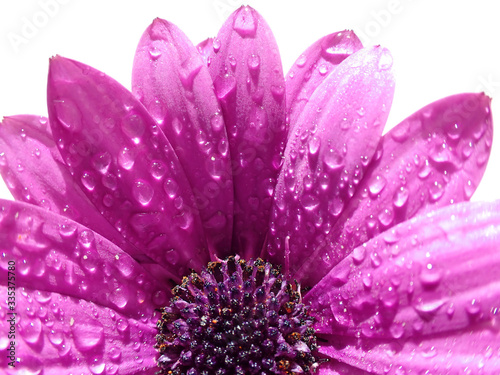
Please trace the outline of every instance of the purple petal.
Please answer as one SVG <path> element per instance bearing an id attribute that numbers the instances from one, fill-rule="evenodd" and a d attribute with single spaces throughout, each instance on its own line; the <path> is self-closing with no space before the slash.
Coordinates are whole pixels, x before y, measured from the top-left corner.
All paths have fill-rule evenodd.
<path id="1" fill-rule="evenodd" d="M 11 256 L 17 260 L 16 285 L 47 292 L 53 292 L 80 299 L 84 299 L 115 310 L 123 314 L 136 319 L 153 314 L 154 310 L 168 301 L 169 294 L 164 291 L 168 286 L 161 284 L 126 253 L 98 234 L 75 222 L 32 205 L 24 203 L 0 200 L 2 218 L 0 222 L 0 241 L 4 250 L 8 250 Z M 2 267 L 7 268 L 7 260 L 4 256 Z"/>
<path id="2" fill-rule="evenodd" d="M 233 13 L 222 27 L 213 43 L 214 54 L 210 58 L 209 69 L 222 107 L 228 133 L 232 161 L 235 198 L 235 214 L 233 234 L 233 250 L 246 259 L 256 255 L 261 249 L 268 227 L 270 206 L 287 134 L 285 123 L 285 87 L 281 62 L 277 46 L 270 29 L 261 16 L 251 7 L 242 7 Z"/>
<path id="3" fill-rule="evenodd" d="M 328 335 L 329 341 L 321 350 L 334 358 L 376 373 L 382 372 L 383 367 L 394 363 L 393 374 L 400 365 L 407 370 L 432 369 L 436 373 L 446 373 L 449 365 L 453 374 L 468 364 L 460 361 L 466 355 L 472 367 L 484 366 L 484 373 L 497 373 L 500 369 L 500 360 L 492 354 L 500 350 L 500 309 L 500 201 L 492 203 L 465 203 L 449 206 L 403 223 L 375 237 L 355 250 L 335 267 L 304 297 L 304 301 L 312 306 L 315 315 L 320 316 L 315 327 L 321 334 Z M 363 356 L 363 364 L 357 361 Z M 426 357 L 430 361 L 421 364 Z"/>
<path id="4" fill-rule="evenodd" d="M 27 115 L 5 117 L 0 127 L 0 151 L 4 156 L 3 163 L 0 163 L 0 171 L 15 199 L 37 205 L 76 221 L 99 233 L 136 258 L 145 261 L 144 256 L 137 248 L 124 239 L 120 233 L 105 219 L 76 184 L 63 161 L 52 137 L 47 119 L 43 117 Z"/>
<path id="5" fill-rule="evenodd" d="M 207 39 L 199 43 L 196 47 L 196 48 L 198 52 L 201 56 L 205 64 L 208 65 L 208 60 L 213 51 L 213 42 L 214 38 L 207 38 Z"/>
<path id="6" fill-rule="evenodd" d="M 361 50 L 344 60 L 313 94 L 300 115 L 294 133 L 290 135 L 285 154 L 285 161 L 279 177 L 272 209 L 269 241 L 266 249 L 271 260 L 277 264 L 285 264 L 286 242 L 289 241 L 291 271 L 296 272 L 307 258 L 312 254 L 334 225 L 344 205 L 352 196 L 377 148 L 393 97 L 394 85 L 391 67 L 392 58 L 387 50 L 379 46 Z"/>
<path id="7" fill-rule="evenodd" d="M 286 76 L 286 100 L 288 121 L 290 124 L 290 134 L 292 134 L 298 118 L 314 92 L 320 85 L 334 70 L 344 59 L 362 48 L 361 42 L 352 30 L 345 30 L 344 31 L 331 34 L 320 39 L 310 46 L 295 62 Z"/>
<path id="8" fill-rule="evenodd" d="M 159 124 L 175 151 L 192 187 L 210 248 L 217 250 L 218 255 L 227 255 L 231 245 L 231 240 L 233 213 L 233 190 L 228 141 L 221 111 L 213 89 L 213 85 L 208 69 L 194 46 L 178 27 L 157 17 L 143 35 L 136 52 L 134 63 L 132 84 L 134 94 L 146 107 Z"/>
<path id="9" fill-rule="evenodd" d="M 17 374 L 34 374 L 57 375 L 69 373 L 88 374 L 155 374 L 158 368 L 155 361 L 157 356 L 154 347 L 156 330 L 154 321 L 158 318 L 147 318 L 141 321 L 128 318 L 106 307 L 58 294 L 18 286 L 15 311 L 16 331 L 14 364 L 15 368 L 7 366 L 11 362 L 10 353 L 10 341 L 4 339 L 10 328 L 11 313 L 4 297 L 0 302 L 0 309 L 3 313 L 0 323 L 0 329 L 4 335 L 0 341 L 0 367 Z M 6 286 L 0 285 L 1 296 L 7 296 L 8 290 Z"/>
<path id="10" fill-rule="evenodd" d="M 490 109 L 490 99 L 483 94 L 461 94 L 446 98 L 426 106 L 405 120 L 383 137 L 376 160 L 369 167 L 365 177 L 358 187 L 356 194 L 350 201 L 324 243 L 319 245 L 316 254 L 328 254 L 329 262 L 322 264 L 319 268 L 328 270 L 357 246 L 383 231 L 425 210 L 463 201 L 469 199 L 482 178 L 488 160 L 492 139 L 492 125 Z M 319 272 L 317 262 L 309 262 L 299 271 L 298 277 L 311 275 L 311 283 L 320 279 L 323 273 Z"/>
<path id="11" fill-rule="evenodd" d="M 53 134 L 62 155 L 75 179 L 92 202 L 108 221 L 126 238 L 156 262 L 180 277 L 190 268 L 200 269 L 209 259 L 202 227 L 190 185 L 169 142 L 145 109 L 126 89 L 109 77 L 84 64 L 60 57 L 56 57 L 51 60 L 48 89 L 48 100 L 49 118 Z"/>

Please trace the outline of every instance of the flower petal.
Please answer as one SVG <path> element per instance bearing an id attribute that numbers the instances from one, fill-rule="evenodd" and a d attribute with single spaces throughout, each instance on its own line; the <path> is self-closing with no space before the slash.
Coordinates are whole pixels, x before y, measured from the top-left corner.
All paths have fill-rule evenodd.
<path id="1" fill-rule="evenodd" d="M 54 138 L 59 140 L 57 145 L 75 180 L 106 219 L 121 232 L 123 236 L 156 262 L 180 277 L 185 274 L 189 268 L 200 269 L 209 259 L 202 227 L 190 185 L 169 142 L 145 109 L 123 86 L 102 73 L 81 63 L 57 56 L 51 60 L 49 76 L 48 93 L 49 118 Z"/>
<path id="2" fill-rule="evenodd" d="M 362 48 L 362 43 L 352 30 L 345 30 L 343 31 L 330 34 L 320 39 L 310 46 L 295 62 L 286 76 L 286 100 L 288 121 L 290 124 L 290 134 L 292 134 L 298 118 L 314 92 L 332 71 L 346 58 Z"/>
<path id="3" fill-rule="evenodd" d="M 493 131 L 489 104 L 491 99 L 483 94 L 461 94 L 442 99 L 425 107 L 409 117 L 383 137 L 376 160 L 371 163 L 362 182 L 323 244 L 318 245 L 317 256 L 324 253 L 328 254 L 329 264 L 320 265 L 322 269 L 329 269 L 357 246 L 383 231 L 425 210 L 463 201 L 469 199 L 482 178 L 490 152 Z M 323 274 L 317 271 L 318 266 L 317 262 L 307 262 L 299 272 L 299 277 L 305 274 L 311 274 L 311 283 L 320 279 Z"/>
<path id="4" fill-rule="evenodd" d="M 233 190 L 228 141 L 221 110 L 214 92 L 211 78 L 207 68 L 197 50 L 179 28 L 169 22 L 157 18 L 143 35 L 137 49 L 134 62 L 132 81 L 133 93 L 142 102 L 159 124 L 175 151 L 191 185 L 204 227 L 209 246 L 217 251 L 218 255 L 228 255 L 231 243 L 233 212 Z"/>
<path id="5" fill-rule="evenodd" d="M 291 273 L 296 272 L 308 257 L 314 252 L 336 221 L 344 205 L 352 196 L 377 148 L 393 97 L 394 85 L 391 67 L 392 58 L 386 48 L 374 47 L 361 50 L 346 59 L 327 77 L 305 105 L 287 145 L 284 164 L 278 179 L 272 210 L 269 241 L 266 249 L 271 260 L 277 264 L 285 264 L 286 243 L 289 239 Z"/>
<path id="6" fill-rule="evenodd" d="M 331 337 L 328 344 L 319 349 L 325 355 L 336 360 L 364 370 L 370 374 L 398 375 L 407 373 L 434 374 L 498 374 L 500 370 L 500 362 L 497 354 L 500 349 L 500 336 L 497 330 L 478 329 L 478 330 L 452 332 L 448 335 L 432 337 L 423 336 L 407 342 L 403 345 L 397 340 L 370 342 L 360 345 L 358 341 L 354 339 L 346 340 L 345 336 L 339 337 Z M 350 374 L 352 372 L 339 372 L 339 374 Z"/>
<path id="7" fill-rule="evenodd" d="M 385 365 L 394 364 L 393 373 L 398 366 L 416 370 L 422 368 L 432 369 L 436 373 L 446 373 L 449 365 L 455 374 L 463 366 L 484 366 L 483 373 L 497 373 L 500 369 L 500 360 L 494 355 L 500 348 L 500 201 L 492 203 L 465 203 L 454 205 L 417 217 L 375 237 L 365 244 L 357 248 L 316 285 L 303 299 L 321 316 L 315 327 L 320 334 L 331 335 L 330 343 L 322 346 L 328 355 L 352 365 L 361 365 L 363 369 L 379 373 Z M 462 362 L 472 346 L 476 354 Z M 428 358 L 429 362 L 423 363 L 413 357 Z"/>
<path id="8" fill-rule="evenodd" d="M 4 334 L 0 340 L 0 367 L 6 369 L 7 373 L 57 375 L 65 373 L 98 374 L 112 374 L 116 373 L 128 375 L 141 374 L 155 374 L 158 368 L 155 362 L 156 352 L 154 348 L 156 331 L 154 322 L 148 320 L 143 322 L 128 318 L 108 308 L 82 300 L 54 293 L 40 293 L 30 288 L 18 287 L 14 315 L 3 297 L 0 302 L 0 328 L 2 332 L 10 332 L 11 322 L 15 320 L 15 355 L 11 357 L 10 342 Z M 5 297 L 8 292 L 5 275 L 0 282 L 0 293 Z M 16 367 L 8 367 L 12 360 Z"/>
<path id="9" fill-rule="evenodd" d="M 139 260 L 147 262 L 142 252 L 128 242 L 123 237 L 99 212 L 77 185 L 73 182 L 73 178 L 67 169 L 53 140 L 47 118 L 28 115 L 5 117 L 0 125 L 0 152 L 5 156 L 0 166 L 0 171 L 13 195 L 18 200 L 34 204 L 74 220 L 99 233 Z"/>
<path id="10" fill-rule="evenodd" d="M 209 70 L 214 82 L 216 92 L 221 104 L 228 133 L 232 161 L 235 196 L 235 213 L 233 233 L 233 251 L 247 258 L 257 255 L 260 251 L 268 228 L 270 206 L 287 134 L 285 123 L 285 87 L 281 62 L 277 46 L 270 29 L 261 16 L 251 7 L 242 7 L 233 13 L 222 27 L 213 43 L 214 54 L 210 58 Z"/>
<path id="11" fill-rule="evenodd" d="M 1 219 L 0 224 L 0 240 L 4 255 L 0 260 L 2 268 L 8 269 L 6 253 L 13 259 L 17 260 L 16 275 L 16 285 L 47 292 L 55 292 L 80 299 L 84 299 L 115 310 L 135 319 L 153 314 L 154 310 L 168 302 L 169 294 L 163 291 L 171 286 L 160 283 L 126 253 L 98 234 L 75 222 L 32 205 L 24 203 L 0 200 Z"/>
<path id="12" fill-rule="evenodd" d="M 198 52 L 201 56 L 205 64 L 208 65 L 208 60 L 213 51 L 213 42 L 214 38 L 207 38 L 207 39 L 199 43 L 196 47 L 196 48 Z"/>

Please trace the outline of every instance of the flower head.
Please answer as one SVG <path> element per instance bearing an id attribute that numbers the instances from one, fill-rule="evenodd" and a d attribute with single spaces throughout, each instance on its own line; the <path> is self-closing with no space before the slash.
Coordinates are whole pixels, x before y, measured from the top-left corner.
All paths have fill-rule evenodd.
<path id="1" fill-rule="evenodd" d="M 303 53 L 284 79 L 277 46 L 268 25 L 254 9 L 242 6 L 226 21 L 217 37 L 195 47 L 175 25 L 156 18 L 140 40 L 134 63 L 132 93 L 104 74 L 84 64 L 58 56 L 51 58 L 47 90 L 49 118 L 23 115 L 4 118 L 0 128 L 0 170 L 17 201 L 0 201 L 1 268 L 6 272 L 0 288 L 7 298 L 0 303 L 0 326 L 10 339 L 0 339 L 1 363 L 7 372 L 122 374 L 308 374 L 497 373 L 500 369 L 499 277 L 500 203 L 466 203 L 479 183 L 487 163 L 492 139 L 490 99 L 483 94 L 459 94 L 428 105 L 382 136 L 394 90 L 391 54 L 383 47 L 364 48 L 351 30 L 324 36 Z"/>

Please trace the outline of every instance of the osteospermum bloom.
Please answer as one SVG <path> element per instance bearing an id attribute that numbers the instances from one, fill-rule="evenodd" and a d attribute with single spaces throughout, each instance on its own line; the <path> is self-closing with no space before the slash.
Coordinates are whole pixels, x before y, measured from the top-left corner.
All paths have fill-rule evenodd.
<path id="1" fill-rule="evenodd" d="M 318 40 L 300 56 L 284 80 L 278 50 L 267 24 L 252 8 L 242 7 L 227 20 L 216 38 L 194 47 L 177 27 L 157 18 L 142 36 L 134 62 L 132 92 L 90 66 L 58 56 L 51 59 L 48 83 L 48 119 L 29 115 L 4 118 L 0 128 L 0 168 L 3 176 L 17 201 L 0 201 L 1 269 L 15 273 L 16 299 L 1 299 L 1 364 L 6 373 L 68 374 L 264 374 L 316 373 L 320 374 L 493 373 L 500 372 L 500 255 L 500 203 L 460 203 L 470 199 L 485 169 L 492 140 L 490 101 L 484 94 L 460 94 L 427 105 L 382 136 L 393 94 L 392 58 L 384 47 L 364 48 L 351 30 L 335 33 Z M 10 292 L 7 275 L 1 280 L 2 297 Z"/>

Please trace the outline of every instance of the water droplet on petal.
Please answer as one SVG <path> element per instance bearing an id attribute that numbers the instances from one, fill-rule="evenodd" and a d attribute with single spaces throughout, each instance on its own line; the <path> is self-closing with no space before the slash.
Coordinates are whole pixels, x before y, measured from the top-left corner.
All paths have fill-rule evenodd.
<path id="1" fill-rule="evenodd" d="M 393 64 L 393 60 L 392 56 L 389 51 L 385 48 L 384 47 L 379 60 L 378 66 L 380 70 L 387 70 L 391 68 Z"/>
<path id="2" fill-rule="evenodd" d="M 166 174 L 166 168 L 165 164 L 161 161 L 160 160 L 156 160 L 151 163 L 150 170 L 151 175 L 156 179 L 159 180 Z"/>
<path id="3" fill-rule="evenodd" d="M 242 38 L 249 37 L 254 37 L 256 33 L 258 21 L 255 16 L 254 11 L 248 7 L 243 7 L 238 10 L 233 22 L 233 28 Z"/>
<path id="4" fill-rule="evenodd" d="M 341 169 L 343 166 L 343 156 L 333 149 L 329 149 L 325 154 L 324 157 L 324 161 L 326 165 L 329 169 L 333 171 Z"/>
<path id="5" fill-rule="evenodd" d="M 408 189 L 402 187 L 396 191 L 393 198 L 393 202 L 394 206 L 400 208 L 404 206 L 407 202 L 409 197 L 409 193 Z"/>
<path id="6" fill-rule="evenodd" d="M 79 131 L 82 126 L 82 116 L 80 111 L 76 104 L 70 99 L 63 100 L 54 100 L 53 104 L 55 108 L 57 118 L 61 123 L 64 127 L 72 131 Z"/>
<path id="7" fill-rule="evenodd" d="M 214 84 L 215 89 L 218 99 L 223 100 L 235 90 L 236 86 L 236 79 L 232 76 L 226 75 L 224 76 L 219 76 L 215 79 Z"/>
<path id="8" fill-rule="evenodd" d="M 102 152 L 104 153 L 97 154 L 93 156 L 91 162 L 93 167 L 99 172 L 103 174 L 107 173 L 109 167 L 111 163 L 111 157 L 109 153 L 107 152 Z"/>
<path id="9" fill-rule="evenodd" d="M 94 190 L 96 186 L 96 180 L 93 174 L 89 172 L 84 172 L 81 177 L 81 181 L 84 187 L 90 192 Z"/>
<path id="10" fill-rule="evenodd" d="M 73 323 L 70 327 L 72 332 L 75 345 L 77 349 L 83 352 L 89 352 L 95 348 L 103 342 L 104 334 L 104 329 L 102 325 L 98 320 L 93 320 L 84 322 L 79 320 Z"/>
<path id="11" fill-rule="evenodd" d="M 148 205 L 151 201 L 153 197 L 154 193 L 153 187 L 146 181 L 142 180 L 136 180 L 132 187 L 132 193 L 137 202 L 144 206 Z"/>
<path id="12" fill-rule="evenodd" d="M 135 156 L 133 152 L 128 148 L 124 147 L 118 155 L 118 162 L 121 167 L 127 170 L 129 170 L 133 167 L 135 160 Z"/>
<path id="13" fill-rule="evenodd" d="M 383 176 L 377 175 L 376 177 L 372 179 L 369 183 L 369 190 L 372 195 L 375 196 L 377 195 L 383 190 L 387 183 L 387 181 Z"/>
<path id="14" fill-rule="evenodd" d="M 172 179 L 168 178 L 170 179 L 166 179 L 163 186 L 165 191 L 170 198 L 174 199 L 177 195 L 179 188 L 178 184 Z"/>
<path id="15" fill-rule="evenodd" d="M 42 328 L 40 319 L 36 318 L 32 320 L 28 319 L 22 319 L 19 325 L 20 334 L 25 341 L 30 344 L 36 344 L 39 340 L 41 336 Z"/>
<path id="16" fill-rule="evenodd" d="M 152 47 L 149 51 L 149 55 L 150 55 L 152 60 L 157 60 L 162 54 L 161 50 L 155 47 Z"/>
<path id="17" fill-rule="evenodd" d="M 141 117 L 137 115 L 133 114 L 133 115 L 128 116 L 123 119 L 121 125 L 122 130 L 126 136 L 127 136 L 136 144 L 138 144 L 145 131 L 146 127 Z"/>

